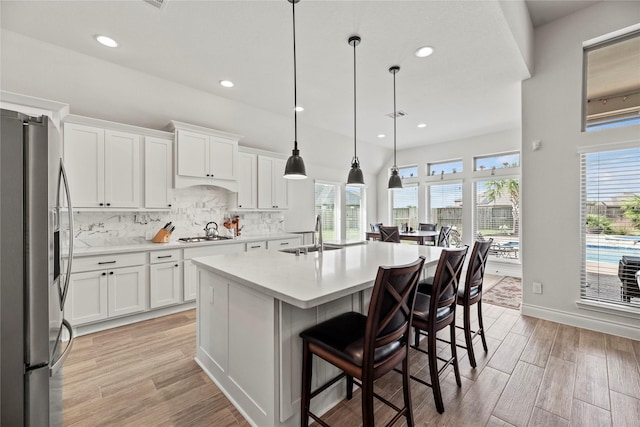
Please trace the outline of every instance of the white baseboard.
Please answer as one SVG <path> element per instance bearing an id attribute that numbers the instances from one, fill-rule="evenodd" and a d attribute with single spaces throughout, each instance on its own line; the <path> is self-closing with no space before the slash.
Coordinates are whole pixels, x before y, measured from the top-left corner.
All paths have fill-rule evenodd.
<path id="1" fill-rule="evenodd" d="M 623 322 L 598 319 L 588 315 L 584 315 L 573 313 L 569 313 L 559 310 L 523 303 L 521 306 L 521 314 L 568 325 L 632 339 L 636 340 L 640 340 L 640 330 L 637 323 L 632 320 L 628 323 Z"/>
<path id="2" fill-rule="evenodd" d="M 93 333 L 117 327 L 155 318 L 195 308 L 195 300 L 187 303 L 165 307 L 159 309 L 155 309 L 144 312 L 107 320 L 89 324 L 76 326 L 72 325 L 75 333 L 76 337 Z"/>

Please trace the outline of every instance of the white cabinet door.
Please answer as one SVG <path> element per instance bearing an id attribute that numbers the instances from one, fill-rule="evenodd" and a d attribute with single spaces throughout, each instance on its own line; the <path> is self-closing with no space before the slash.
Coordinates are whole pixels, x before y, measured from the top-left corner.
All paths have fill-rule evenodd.
<path id="1" fill-rule="evenodd" d="M 173 142 L 170 140 L 151 137 L 146 137 L 144 146 L 145 150 L 144 174 L 145 178 L 145 207 L 150 208 L 167 209 L 171 207 L 172 199 L 171 189 L 172 185 L 172 146 Z"/>
<path id="2" fill-rule="evenodd" d="M 237 158 L 237 141 L 212 136 L 210 137 L 209 160 L 209 172 L 210 176 L 219 179 L 236 180 Z"/>
<path id="3" fill-rule="evenodd" d="M 197 268 L 189 259 L 184 262 L 184 293 L 183 298 L 184 302 L 191 301 L 195 300 L 197 295 Z"/>
<path id="4" fill-rule="evenodd" d="M 288 180 L 283 177 L 286 161 L 281 159 L 273 159 L 272 177 L 273 193 L 273 203 L 276 209 L 288 209 Z"/>
<path id="5" fill-rule="evenodd" d="M 107 297 L 108 293 L 107 282 L 107 271 L 94 271 L 92 272 L 75 273 L 71 275 L 67 300 L 65 306 L 65 315 L 74 326 L 95 321 L 106 319 L 108 314 L 108 310 Z"/>
<path id="6" fill-rule="evenodd" d="M 170 262 L 150 265 L 150 308 L 156 308 L 168 305 L 176 304 L 181 302 L 182 295 L 182 274 L 179 262 Z"/>
<path id="7" fill-rule="evenodd" d="M 106 207 L 140 207 L 140 201 L 140 136 L 132 134 L 107 130 L 105 134 L 105 198 L 104 202 Z"/>
<path id="8" fill-rule="evenodd" d="M 74 207 L 100 207 L 104 202 L 104 129 L 70 123 L 64 123 L 64 158 L 70 186 L 72 190 L 72 202 Z"/>
<path id="9" fill-rule="evenodd" d="M 179 129 L 176 133 L 177 137 L 177 144 L 178 160 L 177 158 L 178 169 L 177 174 L 180 175 L 200 178 L 209 176 L 209 149 L 210 147 L 208 135 Z"/>
<path id="10" fill-rule="evenodd" d="M 257 205 L 257 158 L 256 154 L 242 153 L 238 153 L 238 182 L 237 205 L 238 209 L 255 209 Z"/>
<path id="11" fill-rule="evenodd" d="M 138 266 L 115 269 L 107 271 L 108 283 L 108 317 L 117 316 L 144 311 L 147 307 L 146 276 L 146 270 L 145 266 Z"/>
<path id="12" fill-rule="evenodd" d="M 288 209 L 288 183 L 283 177 L 284 168 L 286 163 L 284 160 L 270 157 L 258 156 L 258 208 L 263 209 Z"/>

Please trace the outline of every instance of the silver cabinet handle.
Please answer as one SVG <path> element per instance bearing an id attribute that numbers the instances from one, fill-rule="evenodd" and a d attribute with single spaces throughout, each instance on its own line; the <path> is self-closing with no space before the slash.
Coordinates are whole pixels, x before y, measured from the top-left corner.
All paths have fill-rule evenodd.
<path id="1" fill-rule="evenodd" d="M 73 330 L 69 322 L 65 318 L 62 321 L 63 326 L 68 330 L 70 338 L 65 349 L 57 360 L 52 362 L 50 366 L 49 373 L 50 377 L 56 374 L 64 362 L 68 355 L 72 347 L 75 337 Z M 62 329 L 58 337 L 58 342 L 59 342 Z"/>

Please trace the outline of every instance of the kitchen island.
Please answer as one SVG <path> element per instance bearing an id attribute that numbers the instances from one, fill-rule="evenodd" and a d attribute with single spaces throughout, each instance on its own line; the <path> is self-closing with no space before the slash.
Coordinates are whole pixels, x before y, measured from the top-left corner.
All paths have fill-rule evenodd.
<path id="1" fill-rule="evenodd" d="M 299 333 L 306 328 L 347 311 L 366 312 L 378 267 L 406 264 L 416 260 L 420 254 L 426 257 L 425 266 L 435 266 L 443 248 L 378 242 L 369 242 L 365 244 L 298 255 L 276 251 L 264 253 L 245 253 L 197 258 L 192 260 L 198 269 L 197 320 L 197 348 L 196 361 L 251 424 L 262 427 L 299 425 L 300 385 L 302 344 Z M 320 415 L 344 398 L 344 382 L 339 382 L 312 401 L 312 410 Z M 314 364 L 313 389 L 335 375 L 337 369 L 317 359 Z"/>

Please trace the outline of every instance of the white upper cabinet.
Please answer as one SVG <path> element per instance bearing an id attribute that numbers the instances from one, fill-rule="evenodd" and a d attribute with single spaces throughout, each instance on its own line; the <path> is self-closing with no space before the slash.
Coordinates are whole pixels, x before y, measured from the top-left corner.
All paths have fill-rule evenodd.
<path id="1" fill-rule="evenodd" d="M 168 139 L 164 139 L 152 137 L 145 137 L 144 149 L 145 155 L 145 185 L 145 207 L 151 209 L 170 209 L 172 200 L 172 169 L 173 141 Z"/>
<path id="2" fill-rule="evenodd" d="M 125 208 L 140 207 L 140 181 L 141 177 L 140 146 L 140 135 L 123 132 L 106 130 L 101 128 L 71 123 L 64 123 L 64 156 L 72 193 L 72 200 L 74 207 L 105 208 L 112 207 Z"/>
<path id="3" fill-rule="evenodd" d="M 238 178 L 238 182 L 237 205 L 238 209 L 255 209 L 257 206 L 257 155 L 253 154 L 239 152 L 238 169 L 239 169 Z"/>
<path id="4" fill-rule="evenodd" d="M 258 209 L 288 209 L 288 182 L 283 177 L 284 168 L 286 163 L 285 160 L 263 156 L 258 156 Z"/>
<path id="5" fill-rule="evenodd" d="M 198 185 L 213 185 L 220 186 L 236 192 L 238 188 L 237 180 L 238 176 L 238 141 L 241 136 L 184 123 L 172 121 L 171 126 L 175 132 L 176 140 L 176 166 L 175 187 L 184 187 Z"/>

